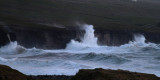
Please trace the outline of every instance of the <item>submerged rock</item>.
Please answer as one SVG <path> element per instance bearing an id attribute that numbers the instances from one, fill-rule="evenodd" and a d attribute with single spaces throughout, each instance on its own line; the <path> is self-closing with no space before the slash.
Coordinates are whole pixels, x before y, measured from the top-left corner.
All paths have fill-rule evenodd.
<path id="1" fill-rule="evenodd" d="M 93 69 L 95 70 L 89 69 L 83 69 L 78 72 L 71 80 L 160 80 L 160 78 L 159 78 L 152 74 L 148 74 L 142 73 L 132 72 L 120 70 L 107 70 L 99 68 L 100 69 Z"/>

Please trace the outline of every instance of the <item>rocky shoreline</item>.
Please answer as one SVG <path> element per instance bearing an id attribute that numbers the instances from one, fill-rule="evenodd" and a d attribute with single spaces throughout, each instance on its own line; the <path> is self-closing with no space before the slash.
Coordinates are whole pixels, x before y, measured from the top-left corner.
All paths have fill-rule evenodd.
<path id="1" fill-rule="evenodd" d="M 142 73 L 132 72 L 121 70 L 112 70 L 99 68 L 95 69 L 83 69 L 79 70 L 79 72 L 74 76 L 58 75 L 41 75 L 35 76 L 29 75 L 25 75 L 22 73 L 9 67 L 4 65 L 0 65 L 0 80 L 160 80 L 160 77 L 155 76 L 154 74 L 150 74 Z"/>

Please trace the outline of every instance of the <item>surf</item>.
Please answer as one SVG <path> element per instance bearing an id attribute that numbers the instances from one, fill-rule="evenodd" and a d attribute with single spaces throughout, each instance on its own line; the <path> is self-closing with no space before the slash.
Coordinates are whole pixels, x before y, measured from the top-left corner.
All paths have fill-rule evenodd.
<path id="1" fill-rule="evenodd" d="M 156 63 L 159 63 L 160 49 L 159 44 L 152 43 L 150 42 L 146 42 L 146 39 L 144 35 L 140 34 L 133 34 L 133 40 L 128 42 L 128 43 L 118 46 L 114 46 L 102 45 L 98 44 L 98 37 L 95 36 L 94 31 L 94 27 L 93 25 L 83 24 L 81 27 L 85 32 L 80 41 L 77 41 L 73 39 L 68 43 L 65 49 L 52 50 L 38 49 L 34 47 L 32 48 L 26 48 L 20 45 L 15 41 L 8 44 L 0 48 L 0 63 L 3 64 L 11 66 L 11 67 L 29 75 L 42 75 L 46 74 L 51 75 L 63 75 L 61 74 L 70 75 L 75 75 L 78 70 L 81 69 L 106 68 L 104 69 L 121 69 L 139 72 L 151 73 L 160 76 L 160 70 L 158 66 L 160 66 L 160 65 Z"/>

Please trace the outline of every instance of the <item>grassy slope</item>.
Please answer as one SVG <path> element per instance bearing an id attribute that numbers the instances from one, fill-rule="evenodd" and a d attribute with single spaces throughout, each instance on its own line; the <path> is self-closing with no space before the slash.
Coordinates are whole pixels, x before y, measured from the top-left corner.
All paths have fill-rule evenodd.
<path id="1" fill-rule="evenodd" d="M 25 26 L 30 26 L 35 27 L 40 25 L 36 25 L 34 24 L 40 23 L 44 23 L 44 24 L 48 23 L 52 23 L 61 24 L 67 26 L 72 26 L 74 21 L 80 21 L 95 25 L 98 28 L 114 30 L 130 30 L 134 29 L 139 30 L 153 32 L 160 32 L 160 28 L 158 27 L 152 27 L 149 25 L 155 25 L 160 22 L 160 8 L 159 10 L 160 5 L 160 1 L 156 0 L 152 0 L 152 2 L 149 0 L 140 0 L 140 2 L 134 3 L 136 2 L 132 2 L 129 0 L 0 0 L 0 20 L 7 23 L 8 24 L 13 25 L 17 24 Z"/>

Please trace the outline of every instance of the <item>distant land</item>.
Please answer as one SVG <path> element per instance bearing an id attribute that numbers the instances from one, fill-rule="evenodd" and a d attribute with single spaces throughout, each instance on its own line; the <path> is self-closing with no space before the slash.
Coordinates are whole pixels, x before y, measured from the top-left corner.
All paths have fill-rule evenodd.
<path id="1" fill-rule="evenodd" d="M 140 33 L 144 35 L 149 42 L 160 43 L 159 37 L 160 31 L 160 0 L 140 0 L 136 1 L 128 0 L 0 0 L 0 38 L 2 39 L 0 42 L 0 46 L 4 45 L 9 42 L 6 35 L 9 34 L 12 41 L 17 41 L 21 45 L 28 48 L 34 47 L 41 48 L 53 49 L 65 48 L 67 43 L 72 39 L 80 40 L 80 38 L 84 32 L 79 29 L 80 28 L 79 24 L 89 24 L 93 25 L 95 30 L 95 35 L 99 38 L 98 43 L 104 45 L 110 45 L 114 46 L 121 45 L 127 43 L 133 39 L 133 34 Z"/>
<path id="2" fill-rule="evenodd" d="M 137 30 L 151 32 L 160 32 L 160 8 L 159 10 L 160 5 L 160 1 L 158 0 L 139 0 L 136 2 L 131 1 L 133 0 L 33 0 L 1 0 L 0 3 L 0 21 L 8 25 L 16 25 L 38 27 L 33 24 L 40 24 L 44 26 L 45 27 L 58 27 L 55 25 L 62 25 L 66 27 L 69 27 L 74 26 L 75 22 L 80 22 L 84 23 L 93 24 L 96 28 L 114 30 Z"/>

